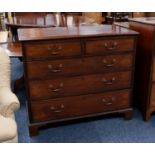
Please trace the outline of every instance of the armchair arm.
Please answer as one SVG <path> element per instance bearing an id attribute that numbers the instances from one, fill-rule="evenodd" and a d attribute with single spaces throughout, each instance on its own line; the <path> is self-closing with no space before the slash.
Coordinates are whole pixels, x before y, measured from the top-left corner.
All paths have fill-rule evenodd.
<path id="1" fill-rule="evenodd" d="M 3 87 L 1 88 L 0 89 L 0 114 L 5 117 L 9 117 L 13 115 L 16 110 L 20 107 L 20 104 L 18 99 L 16 95 L 13 93 L 12 92 L 10 89 L 11 88 Z"/>
<path id="2" fill-rule="evenodd" d="M 0 143 L 6 143 L 10 141 L 10 142 L 13 141 L 14 143 L 13 139 L 15 139 L 16 141 L 14 142 L 18 141 L 14 138 L 18 137 L 17 136 L 17 125 L 15 121 L 16 120 L 14 120 L 10 118 L 2 117 L 4 116 L 0 115 L 0 125 L 1 123 L 0 128 Z"/>

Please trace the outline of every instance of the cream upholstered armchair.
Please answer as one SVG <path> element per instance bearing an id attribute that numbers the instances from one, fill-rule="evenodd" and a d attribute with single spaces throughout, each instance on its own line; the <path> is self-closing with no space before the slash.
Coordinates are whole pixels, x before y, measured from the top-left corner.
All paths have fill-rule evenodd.
<path id="1" fill-rule="evenodd" d="M 15 120 L 14 113 L 19 107 L 20 106 L 19 101 L 14 93 L 13 94 L 10 87 L 11 71 L 10 60 L 8 55 L 6 53 L 3 48 L 0 47 L 0 142 L 18 142 L 17 130 L 17 126 Z"/>

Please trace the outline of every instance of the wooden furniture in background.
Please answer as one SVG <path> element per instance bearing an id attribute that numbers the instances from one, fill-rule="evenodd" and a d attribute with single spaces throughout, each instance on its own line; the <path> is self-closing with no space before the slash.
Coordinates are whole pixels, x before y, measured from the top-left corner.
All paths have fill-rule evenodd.
<path id="1" fill-rule="evenodd" d="M 155 112 L 155 17 L 151 17 L 145 18 L 137 18 L 129 19 L 129 28 L 136 31 L 140 33 L 138 41 L 138 46 L 136 60 L 136 70 L 135 75 L 136 73 L 135 84 L 135 100 L 141 107 L 143 114 L 143 119 L 147 121 L 150 117 L 153 112 Z"/>
<path id="2" fill-rule="evenodd" d="M 114 22 L 128 22 L 128 18 L 129 18 L 144 17 L 148 15 L 149 17 L 149 13 L 151 15 L 150 13 L 140 12 L 107 12 L 106 21 L 106 23 L 111 24 Z"/>
<path id="3" fill-rule="evenodd" d="M 145 13 L 146 17 L 155 17 L 155 12 L 147 12 Z"/>
<path id="4" fill-rule="evenodd" d="M 13 13 L 13 16 L 9 16 L 5 21 L 6 26 L 9 28 L 12 33 L 13 41 L 18 41 L 17 30 L 19 28 L 30 28 L 34 27 L 32 28 L 41 27 L 52 27 L 56 26 L 55 23 L 56 25 L 56 20 L 54 15 L 53 14 L 39 13 L 31 13 L 33 12 L 26 13 L 22 12 L 24 13 Z"/>
<path id="5" fill-rule="evenodd" d="M 105 22 L 109 24 L 113 24 L 113 22 L 128 22 L 129 13 L 127 12 L 114 12 L 110 13 L 110 15 L 107 15 L 105 21 Z"/>
<path id="6" fill-rule="evenodd" d="M 114 22 L 115 27 L 116 26 L 119 26 L 125 28 L 129 28 L 129 22 Z"/>
<path id="7" fill-rule="evenodd" d="M 102 12 L 84 12 L 83 11 L 82 16 L 87 17 L 94 20 L 96 24 L 97 23 L 100 24 L 103 22 Z"/>
<path id="8" fill-rule="evenodd" d="M 63 15 L 61 16 L 62 20 L 62 25 L 60 26 L 64 27 L 68 27 L 79 26 L 91 26 L 98 25 L 98 23 L 96 23 L 96 21 L 92 18 L 90 18 L 85 16 L 73 15 L 75 16 L 71 15 Z"/>
<path id="9" fill-rule="evenodd" d="M 30 136 L 37 135 L 39 127 L 40 127 L 46 124 L 51 123 L 77 119 L 80 118 L 113 113 L 121 113 L 125 115 L 125 119 L 132 119 L 132 90 L 133 84 L 134 62 L 136 47 L 137 33 L 128 29 L 118 28 L 113 29 L 113 26 L 107 25 L 102 26 L 93 26 L 69 27 L 71 28 L 63 27 L 38 29 L 19 29 L 19 39 L 22 43 L 25 76 L 27 96 L 27 103 L 29 118 L 29 126 Z"/>
<path id="10" fill-rule="evenodd" d="M 12 12 L 12 16 L 15 16 L 13 17 L 18 16 L 36 16 L 34 15 L 41 16 L 45 16 L 46 14 L 46 12 Z"/>
<path id="11" fill-rule="evenodd" d="M 132 12 L 132 18 L 143 17 L 147 16 L 146 12 Z"/>
<path id="12" fill-rule="evenodd" d="M 26 13 L 22 12 L 24 13 L 14 13 L 14 16 L 8 17 L 5 21 L 6 26 L 11 30 L 13 38 L 13 41 L 18 41 L 17 30 L 19 28 L 35 28 L 42 27 L 40 28 L 51 27 L 66 27 L 84 25 L 90 25 L 97 24 L 96 20 L 93 19 L 89 17 L 79 15 L 82 13 L 79 14 L 75 13 L 38 13 L 32 12 Z"/>
<path id="13" fill-rule="evenodd" d="M 82 12 L 61 12 L 61 14 L 66 15 L 70 15 L 74 16 L 75 15 L 82 16 Z"/>

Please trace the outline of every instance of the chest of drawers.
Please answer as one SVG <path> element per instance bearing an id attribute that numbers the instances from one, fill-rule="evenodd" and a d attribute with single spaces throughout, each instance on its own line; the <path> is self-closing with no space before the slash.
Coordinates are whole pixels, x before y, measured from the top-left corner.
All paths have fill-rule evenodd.
<path id="1" fill-rule="evenodd" d="M 111 25 L 107 26 L 101 26 L 62 28 L 30 29 L 23 29 L 19 30 L 19 40 L 22 42 L 25 77 L 27 94 L 27 103 L 29 119 L 29 128 L 31 136 L 36 134 L 39 127 L 49 123 L 58 122 L 86 117 L 96 116 L 111 113 L 123 113 L 126 119 L 130 119 L 132 116 L 132 91 L 133 83 L 134 61 L 136 45 L 137 33 L 128 29 L 118 28 L 113 29 Z"/>

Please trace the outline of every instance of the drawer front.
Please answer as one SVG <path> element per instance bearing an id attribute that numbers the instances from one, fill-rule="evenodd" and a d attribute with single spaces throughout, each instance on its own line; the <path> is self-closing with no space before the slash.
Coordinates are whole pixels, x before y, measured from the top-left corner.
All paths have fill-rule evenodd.
<path id="1" fill-rule="evenodd" d="M 31 59 L 33 60 L 40 59 L 53 58 L 67 56 L 73 56 L 80 55 L 81 53 L 81 47 L 80 42 L 62 42 L 58 43 L 42 42 L 41 43 L 37 43 L 25 45 L 25 53 L 27 60 Z"/>
<path id="2" fill-rule="evenodd" d="M 117 110 L 122 108 L 126 108 L 130 107 L 130 91 L 128 90 L 124 90 L 122 91 L 111 92 L 105 93 L 95 94 L 79 96 L 54 99 L 38 101 L 35 101 L 31 103 L 32 115 L 32 121 L 35 122 L 45 121 L 52 120 L 69 118 L 78 116 L 82 116 L 91 114 L 100 113 L 104 112 L 109 111 Z"/>
<path id="3" fill-rule="evenodd" d="M 40 80 L 29 81 L 30 94 L 30 98 L 34 100 L 39 99 L 45 99 L 61 97 L 68 96 L 79 95 L 91 93 L 101 92 L 103 91 L 116 89 L 129 88 L 131 84 L 131 72 L 129 71 L 125 71 L 127 72 L 120 72 L 104 74 L 89 75 L 85 76 L 80 76 L 68 78 L 61 78 L 57 79 L 40 81 Z"/>
<path id="4" fill-rule="evenodd" d="M 89 54 L 105 54 L 111 52 L 119 52 L 132 51 L 134 48 L 134 40 L 133 38 L 129 38 L 125 39 L 126 38 L 121 38 L 119 39 L 111 39 L 107 40 L 109 39 L 102 40 L 90 41 L 86 42 L 86 53 Z"/>
<path id="5" fill-rule="evenodd" d="M 31 79 L 41 79 L 45 77 L 51 78 L 55 77 L 64 76 L 69 76 L 85 74 L 98 73 L 106 71 L 118 70 L 123 69 L 130 69 L 132 66 L 132 61 L 133 59 L 131 54 L 126 54 L 124 55 L 114 55 L 108 56 L 92 57 L 81 59 L 74 59 L 62 60 L 58 60 L 39 62 L 38 61 L 32 62 L 28 62 L 27 65 L 28 78 Z"/>
<path id="6" fill-rule="evenodd" d="M 151 106 L 155 106 L 155 83 L 153 84 L 152 85 L 151 95 L 150 104 Z"/>

